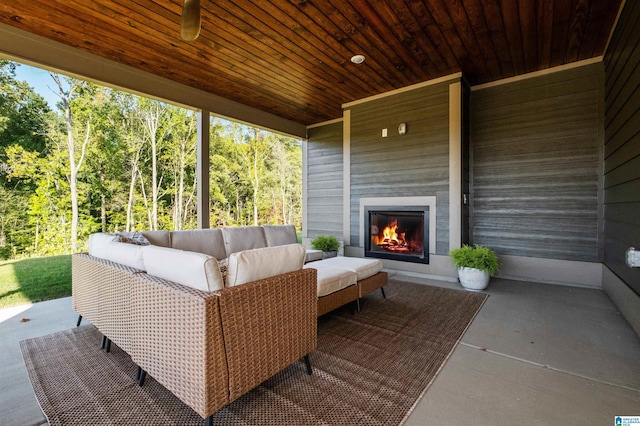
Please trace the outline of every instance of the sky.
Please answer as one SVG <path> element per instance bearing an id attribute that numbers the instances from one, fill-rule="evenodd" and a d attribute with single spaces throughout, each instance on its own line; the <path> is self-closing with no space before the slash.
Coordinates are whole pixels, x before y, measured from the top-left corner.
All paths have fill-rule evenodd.
<path id="1" fill-rule="evenodd" d="M 25 81 L 33 88 L 35 92 L 41 95 L 48 103 L 51 109 L 55 110 L 59 98 L 54 92 L 56 86 L 48 71 L 22 64 L 18 64 L 16 68 L 16 80 Z"/>

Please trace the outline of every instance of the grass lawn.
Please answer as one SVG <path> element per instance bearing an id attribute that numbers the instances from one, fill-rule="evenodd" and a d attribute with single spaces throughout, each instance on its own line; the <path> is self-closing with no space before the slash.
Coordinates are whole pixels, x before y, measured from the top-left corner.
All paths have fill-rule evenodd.
<path id="1" fill-rule="evenodd" d="M 0 308 L 71 296 L 71 255 L 62 255 L 0 262 Z"/>

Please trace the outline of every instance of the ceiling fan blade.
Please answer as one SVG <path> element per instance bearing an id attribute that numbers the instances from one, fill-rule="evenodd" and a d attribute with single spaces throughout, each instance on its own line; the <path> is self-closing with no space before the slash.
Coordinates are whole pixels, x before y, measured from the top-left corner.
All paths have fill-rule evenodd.
<path id="1" fill-rule="evenodd" d="M 201 11 L 200 0 L 184 0 L 184 2 L 181 20 L 181 38 L 187 41 L 193 41 L 198 37 L 201 27 Z"/>

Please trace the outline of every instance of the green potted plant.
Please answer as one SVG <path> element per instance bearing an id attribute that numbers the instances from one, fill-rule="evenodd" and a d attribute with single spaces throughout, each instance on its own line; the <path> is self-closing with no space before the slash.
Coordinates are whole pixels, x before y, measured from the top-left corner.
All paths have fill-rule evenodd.
<path id="1" fill-rule="evenodd" d="M 458 271 L 458 275 L 460 283 L 466 290 L 479 291 L 486 289 L 489 282 L 489 278 L 497 273 L 500 269 L 500 265 L 498 257 L 495 252 L 487 247 L 479 245 L 472 246 L 464 245 L 463 247 L 451 250 L 449 254 Z"/>
<path id="2" fill-rule="evenodd" d="M 311 241 L 312 249 L 319 250 L 323 251 L 323 258 L 335 257 L 337 256 L 337 252 L 340 246 L 339 242 L 335 236 L 318 236 Z"/>

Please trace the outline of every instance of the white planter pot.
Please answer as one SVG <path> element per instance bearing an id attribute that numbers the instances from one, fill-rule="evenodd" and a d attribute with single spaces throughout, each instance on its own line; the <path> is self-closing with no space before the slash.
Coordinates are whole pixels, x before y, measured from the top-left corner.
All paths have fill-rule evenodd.
<path id="1" fill-rule="evenodd" d="M 488 285 L 490 277 L 488 272 L 473 268 L 464 267 L 462 268 L 458 268 L 458 272 L 459 280 L 461 284 L 465 289 L 473 291 L 481 291 L 485 289 Z"/>

